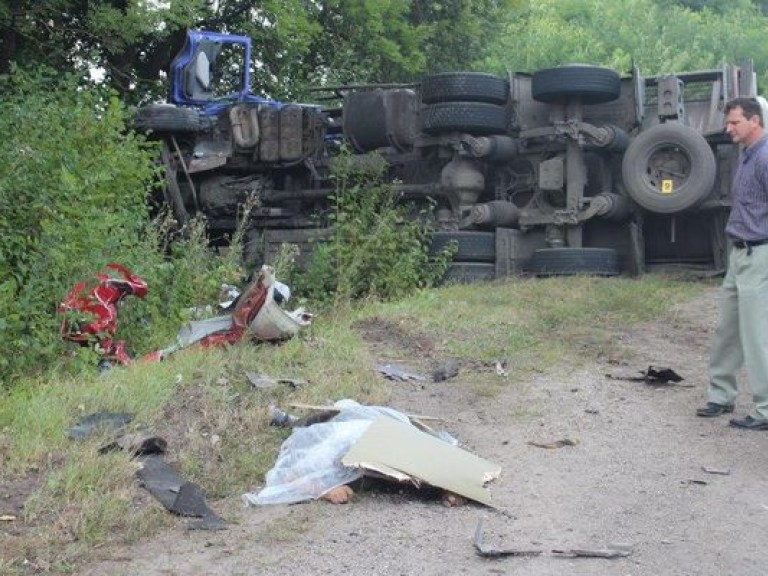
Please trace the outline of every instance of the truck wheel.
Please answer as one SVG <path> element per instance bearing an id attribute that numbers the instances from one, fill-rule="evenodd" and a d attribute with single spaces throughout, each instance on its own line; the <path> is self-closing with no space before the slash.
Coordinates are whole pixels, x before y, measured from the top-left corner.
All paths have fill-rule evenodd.
<path id="1" fill-rule="evenodd" d="M 449 132 L 462 132 L 481 135 L 506 133 L 509 121 L 509 114 L 506 108 L 495 104 L 472 102 L 449 102 L 429 105 L 424 108 L 423 115 L 423 132 L 434 135 Z"/>
<path id="2" fill-rule="evenodd" d="M 198 131 L 203 127 L 199 112 L 195 109 L 179 107 L 168 104 L 152 104 L 137 109 L 135 116 L 135 128 L 141 131 L 162 133 L 166 132 L 175 133 L 189 133 Z"/>
<path id="3" fill-rule="evenodd" d="M 454 261 L 487 262 L 495 263 L 495 233 L 479 231 L 438 231 L 433 233 L 430 249 L 430 254 L 436 254 L 451 243 L 455 242 L 457 250 L 453 257 Z"/>
<path id="4" fill-rule="evenodd" d="M 696 207 L 711 193 L 716 179 L 716 162 L 713 152 L 705 138 L 692 128 L 678 123 L 666 123 L 654 126 L 640 134 L 630 145 L 625 153 L 622 164 L 622 172 L 624 183 L 630 195 L 636 203 L 653 213 L 672 214 Z"/>
<path id="5" fill-rule="evenodd" d="M 533 99 L 540 102 L 549 103 L 565 102 L 570 99 L 578 99 L 584 104 L 594 104 L 603 103 L 615 100 L 619 97 L 621 89 L 621 80 L 618 73 L 610 69 L 586 65 L 579 65 L 575 64 L 540 70 L 533 74 L 531 87 Z"/>
<path id="6" fill-rule="evenodd" d="M 620 270 L 618 252 L 611 248 L 550 248 L 535 250 L 530 261 L 530 271 L 537 276 L 595 275 L 600 276 L 614 276 L 619 274 Z"/>
<path id="7" fill-rule="evenodd" d="M 421 97 L 423 102 L 429 104 L 458 101 L 471 102 L 484 102 L 494 104 L 506 104 L 509 93 L 509 83 L 505 78 L 487 73 L 473 72 L 457 72 L 432 75 L 424 78 L 421 84 Z"/>

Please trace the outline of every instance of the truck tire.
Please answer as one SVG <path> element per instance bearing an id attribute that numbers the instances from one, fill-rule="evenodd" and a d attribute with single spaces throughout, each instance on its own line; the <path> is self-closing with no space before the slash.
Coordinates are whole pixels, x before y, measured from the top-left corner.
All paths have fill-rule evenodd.
<path id="1" fill-rule="evenodd" d="M 438 231 L 433 233 L 430 249 L 430 254 L 436 254 L 454 241 L 457 247 L 457 251 L 453 257 L 453 261 L 461 261 L 495 263 L 495 233 L 479 231 Z"/>
<path id="2" fill-rule="evenodd" d="M 609 102 L 615 100 L 619 97 L 621 89 L 621 80 L 619 74 L 611 69 L 585 65 L 578 65 L 574 64 L 539 70 L 533 74 L 531 87 L 533 99 L 540 102 L 549 103 L 561 103 L 571 99 L 578 99 L 584 104 L 595 104 Z"/>
<path id="3" fill-rule="evenodd" d="M 494 104 L 506 104 L 509 94 L 509 83 L 505 78 L 487 73 L 473 72 L 457 72 L 437 74 L 424 78 L 421 84 L 421 98 L 424 103 L 429 104 L 460 101 L 469 102 L 482 102 Z"/>
<path id="4" fill-rule="evenodd" d="M 711 193 L 716 179 L 716 160 L 713 152 L 705 138 L 693 128 L 677 123 L 666 123 L 654 126 L 643 132 L 633 141 L 625 152 L 622 164 L 622 174 L 625 187 L 635 202 L 650 212 L 665 214 L 677 213 L 696 207 Z"/>
<path id="5" fill-rule="evenodd" d="M 534 251 L 530 261 L 530 272 L 537 276 L 556 276 L 579 275 L 612 276 L 618 275 L 620 271 L 618 252 L 611 248 L 549 248 Z"/>
<path id="6" fill-rule="evenodd" d="M 507 131 L 509 120 L 509 114 L 506 108 L 495 104 L 472 102 L 445 102 L 426 106 L 423 111 L 423 131 L 429 134 L 434 135 L 450 132 L 461 132 L 480 135 L 501 134 Z"/>
<path id="7" fill-rule="evenodd" d="M 180 107 L 168 104 L 151 104 L 137 109 L 135 116 L 135 128 L 140 131 L 162 133 L 190 133 L 199 131 L 202 126 L 200 114 L 196 109 Z"/>

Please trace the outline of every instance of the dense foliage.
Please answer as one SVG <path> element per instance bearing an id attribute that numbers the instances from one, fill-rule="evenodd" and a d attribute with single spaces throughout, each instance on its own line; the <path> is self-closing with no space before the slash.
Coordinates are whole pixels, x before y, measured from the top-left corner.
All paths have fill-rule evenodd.
<path id="1" fill-rule="evenodd" d="M 125 129 L 125 108 L 112 92 L 102 88 L 81 89 L 73 78 L 55 77 L 51 72 L 42 72 L 36 75 L 13 74 L 13 82 L 6 82 L 0 102 L 0 163 L 5 167 L 0 181 L 0 308 L 0 375 L 6 383 L 19 372 L 53 367 L 62 356 L 63 346 L 59 339 L 56 306 L 75 282 L 94 278 L 107 262 L 118 260 L 149 281 L 150 291 L 146 300 L 130 299 L 121 314 L 121 337 L 126 337 L 140 350 L 167 342 L 178 326 L 183 309 L 205 294 L 215 294 L 219 282 L 228 280 L 239 271 L 227 261 L 214 260 L 206 246 L 204 235 L 192 226 L 186 239 L 172 248 L 180 256 L 167 260 L 164 246 L 170 226 L 159 227 L 149 219 L 148 197 L 154 170 L 154 151 L 142 138 Z"/>
<path id="2" fill-rule="evenodd" d="M 761 84 L 768 87 L 768 45 L 763 41 L 768 20 L 756 1 L 722 2 L 717 1 L 675 2 L 663 0 L 528 0 L 510 15 L 503 32 L 494 38 L 493 55 L 486 60 L 485 67 L 499 71 L 507 69 L 527 71 L 574 62 L 603 65 L 627 74 L 635 66 L 648 75 L 717 68 L 724 62 L 736 63 L 746 59 L 754 60 L 755 68 L 761 75 Z"/>
<path id="3" fill-rule="evenodd" d="M 85 78 L 91 69 L 100 68 L 106 79 L 125 101 L 140 102 L 164 97 L 164 74 L 173 55 L 182 47 L 186 28 L 198 28 L 250 35 L 254 41 L 254 60 L 259 63 L 253 71 L 254 92 L 277 98 L 307 98 L 309 85 L 348 82 L 412 80 L 427 70 L 454 66 L 469 67 L 489 48 L 484 38 L 500 26 L 504 15 L 518 0 L 453 0 L 449 2 L 398 0 L 236 0 L 178 0 L 129 2 L 125 0 L 103 0 L 84 2 L 77 0 L 0 0 L 0 74 L 9 71 L 11 61 L 26 67 L 43 63 L 57 69 L 77 70 Z"/>

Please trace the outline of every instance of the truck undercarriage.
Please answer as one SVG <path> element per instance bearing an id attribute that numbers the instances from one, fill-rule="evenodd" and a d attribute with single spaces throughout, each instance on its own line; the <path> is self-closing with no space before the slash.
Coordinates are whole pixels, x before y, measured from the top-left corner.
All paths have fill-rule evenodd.
<path id="1" fill-rule="evenodd" d="M 433 207 L 435 249 L 454 240 L 459 247 L 448 277 L 465 281 L 527 272 L 539 275 L 641 273 L 651 266 L 676 264 L 716 271 L 725 268 L 727 249 L 723 228 L 730 204 L 729 185 L 737 150 L 723 133 L 723 105 L 736 96 L 756 96 L 755 76 L 750 64 L 646 78 L 636 69 L 625 77 L 607 68 L 578 64 L 502 76 L 476 72 L 451 72 L 429 76 L 412 85 L 340 86 L 326 89 L 341 100 L 337 107 L 278 102 L 250 95 L 247 71 L 237 74 L 238 89 L 219 95 L 215 62 L 235 46 L 245 59 L 240 70 L 249 69 L 250 39 L 243 37 L 191 31 L 184 49 L 172 65 L 172 104 L 154 104 L 137 109 L 136 126 L 162 140 L 162 159 L 166 172 L 164 199 L 182 224 L 197 212 L 205 215 L 213 237 L 227 238 L 237 226 L 239 207 L 249 198 L 255 200 L 248 227 L 249 259 L 270 262 L 283 242 L 309 247 L 311 240 L 328 236 L 332 166 L 343 150 L 350 150 L 361 169 L 383 157 L 388 180 L 404 200 Z"/>

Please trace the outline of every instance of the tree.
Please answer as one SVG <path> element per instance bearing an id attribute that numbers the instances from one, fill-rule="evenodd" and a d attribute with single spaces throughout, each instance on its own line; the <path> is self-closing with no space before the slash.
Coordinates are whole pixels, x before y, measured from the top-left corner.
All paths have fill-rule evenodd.
<path id="1" fill-rule="evenodd" d="M 90 71 L 98 68 L 102 69 L 106 81 L 126 100 L 134 93 L 158 96 L 160 90 L 158 82 L 172 57 L 183 41 L 185 28 L 197 25 L 209 13 L 206 0 L 171 0 L 163 5 L 125 0 L 104 0 L 91 2 L 83 0 L 0 0 L 0 73 L 8 73 L 12 62 L 28 70 L 42 64 L 61 71 L 74 71 L 81 75 L 84 81 L 89 80 Z"/>
<path id="2" fill-rule="evenodd" d="M 763 39 L 768 20 L 752 4 L 738 3 L 720 13 L 707 7 L 697 10 L 662 0 L 538 0 L 528 2 L 509 16 L 503 34 L 497 38 L 494 48 L 494 56 L 487 59 L 488 67 L 500 71 L 506 69 L 530 72 L 540 68 L 575 62 L 603 65 L 627 73 L 634 63 L 646 75 L 714 68 L 720 66 L 724 61 L 737 62 L 745 58 L 753 58 L 757 70 L 765 70 L 768 63 L 768 49 Z"/>
<path id="3" fill-rule="evenodd" d="M 0 74 L 9 72 L 12 62 L 27 69 L 44 64 L 61 71 L 77 71 L 86 83 L 92 70 L 101 69 L 105 80 L 130 104 L 163 98 L 166 87 L 168 65 L 182 45 L 187 27 L 250 35 L 253 39 L 255 64 L 252 76 L 256 92 L 275 98 L 307 98 L 310 85 L 352 82 L 410 82 L 429 71 L 475 67 L 491 45 L 488 41 L 499 29 L 505 15 L 519 0 L 452 0 L 445 2 L 392 0 L 222 0 L 214 3 L 206 0 L 168 0 L 164 2 L 138 2 L 127 0 L 0 0 Z"/>

